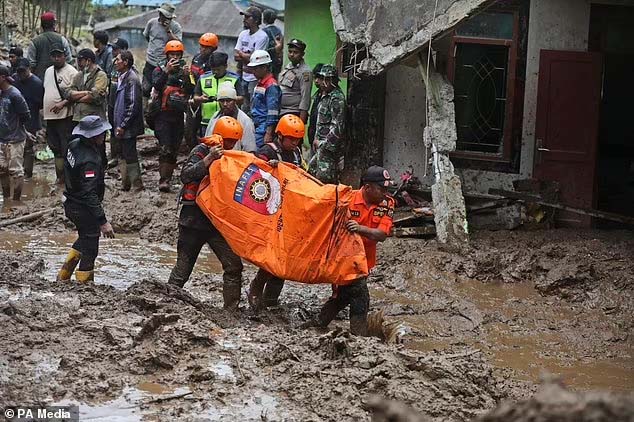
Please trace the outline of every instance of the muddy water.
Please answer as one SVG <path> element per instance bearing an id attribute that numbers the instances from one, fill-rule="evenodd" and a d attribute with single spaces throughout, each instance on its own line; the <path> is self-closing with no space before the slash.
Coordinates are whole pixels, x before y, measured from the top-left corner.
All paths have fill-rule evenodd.
<path id="1" fill-rule="evenodd" d="M 38 165 L 34 171 L 33 178 L 24 181 L 21 199 L 21 201 L 17 202 L 10 199 L 5 202 L 3 197 L 0 194 L 0 212 L 7 212 L 10 207 L 19 206 L 25 206 L 24 201 L 35 198 L 39 198 L 54 195 L 56 194 L 61 195 L 61 190 L 56 191 L 55 180 L 55 175 L 51 165 Z"/>
<path id="2" fill-rule="evenodd" d="M 125 289 L 140 279 L 167 280 L 171 270 L 176 261 L 176 248 L 167 244 L 151 243 L 141 239 L 136 235 L 118 235 L 115 239 L 100 239 L 99 254 L 95 264 L 95 283 L 100 284 L 106 284 L 121 289 Z M 72 232 L 61 234 L 48 234 L 43 235 L 2 231 L 0 237 L 0 249 L 4 250 L 32 252 L 43 259 L 46 265 L 43 276 L 50 280 L 54 280 L 57 272 L 69 249 L 76 238 L 76 234 Z M 201 252 L 193 274 L 197 272 L 217 274 L 222 272 L 221 265 L 213 253 L 205 248 Z"/>
<path id="3" fill-rule="evenodd" d="M 473 280 L 443 281 L 428 279 L 415 279 L 407 281 L 406 294 L 393 290 L 376 289 L 371 292 L 373 299 L 378 301 L 379 307 L 394 303 L 414 309 L 431 296 L 435 298 L 450 296 L 440 305 L 434 303 L 435 299 L 418 314 L 394 316 L 419 335 L 405 342 L 408 347 L 422 351 L 443 350 L 455 344 L 465 344 L 484 350 L 496 367 L 513 369 L 518 378 L 537 383 L 545 373 L 559 375 L 567 385 L 580 390 L 604 389 L 614 391 L 631 391 L 634 386 L 634 362 L 631 355 L 631 344 L 614 344 L 612 353 L 597 357 L 588 351 L 592 348 L 586 348 L 581 338 L 569 327 L 580 318 L 591 318 L 596 321 L 607 318 L 602 312 L 589 310 L 582 317 L 575 307 L 564 302 L 553 303 L 539 294 L 531 283 L 485 283 Z"/>

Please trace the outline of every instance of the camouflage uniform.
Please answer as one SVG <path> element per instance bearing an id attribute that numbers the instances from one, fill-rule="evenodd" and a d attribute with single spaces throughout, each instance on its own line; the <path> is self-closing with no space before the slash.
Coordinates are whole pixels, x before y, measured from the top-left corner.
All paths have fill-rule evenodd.
<path id="1" fill-rule="evenodd" d="M 344 94 L 338 86 L 334 90 L 327 94 L 323 95 L 319 104 L 315 138 L 318 144 L 317 148 L 309 164 L 309 173 L 324 183 L 338 183 L 340 170 L 339 165 L 344 153 L 344 144 L 343 135 L 345 124 L 345 111 L 346 107 Z"/>

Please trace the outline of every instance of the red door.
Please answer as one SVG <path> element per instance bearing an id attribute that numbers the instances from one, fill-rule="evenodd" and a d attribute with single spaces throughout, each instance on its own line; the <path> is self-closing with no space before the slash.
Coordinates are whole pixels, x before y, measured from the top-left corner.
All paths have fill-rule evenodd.
<path id="1" fill-rule="evenodd" d="M 534 174 L 537 179 L 555 181 L 559 182 L 561 192 L 560 201 L 573 207 L 590 208 L 595 207 L 595 175 L 602 79 L 602 59 L 599 53 L 542 50 L 540 56 L 535 139 L 536 143 Z M 566 226 L 589 226 L 591 222 L 590 217 L 562 212 L 557 219 Z"/>

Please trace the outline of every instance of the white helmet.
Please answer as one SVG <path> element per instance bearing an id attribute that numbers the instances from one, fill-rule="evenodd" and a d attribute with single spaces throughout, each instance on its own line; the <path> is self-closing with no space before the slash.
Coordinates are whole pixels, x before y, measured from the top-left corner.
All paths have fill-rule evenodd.
<path id="1" fill-rule="evenodd" d="M 254 67 L 267 64 L 272 63 L 271 57 L 267 51 L 261 50 L 256 50 L 251 54 L 250 61 L 247 65 L 249 67 Z"/>

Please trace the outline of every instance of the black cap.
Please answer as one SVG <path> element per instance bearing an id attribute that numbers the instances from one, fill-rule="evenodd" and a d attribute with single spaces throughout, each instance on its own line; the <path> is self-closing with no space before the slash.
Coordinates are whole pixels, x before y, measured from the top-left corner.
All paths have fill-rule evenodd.
<path id="1" fill-rule="evenodd" d="M 11 71 L 7 66 L 1 65 L 0 65 L 0 76 L 6 76 L 10 77 L 11 75 Z"/>
<path id="2" fill-rule="evenodd" d="M 245 16 L 252 17 L 257 21 L 261 21 L 262 16 L 262 12 L 260 8 L 254 6 L 250 6 L 245 10 L 240 12 L 240 14 Z"/>
<path id="3" fill-rule="evenodd" d="M 11 46 L 9 50 L 9 55 L 15 55 L 20 57 L 23 56 L 23 49 L 17 46 Z"/>
<path id="4" fill-rule="evenodd" d="M 49 51 L 49 54 L 52 55 L 55 53 L 58 53 L 65 54 L 65 52 L 62 44 L 58 43 L 53 43 Z"/>
<path id="5" fill-rule="evenodd" d="M 385 187 L 394 185 L 394 182 L 391 177 L 388 171 L 382 167 L 378 166 L 371 166 L 362 177 L 362 183 L 374 183 Z"/>
<path id="6" fill-rule="evenodd" d="M 77 59 L 90 59 L 92 62 L 96 62 L 96 57 L 95 53 L 90 49 L 87 48 L 80 50 L 77 55 Z"/>
<path id="7" fill-rule="evenodd" d="M 223 52 L 215 51 L 210 56 L 208 60 L 208 66 L 210 67 L 227 66 L 228 56 L 227 54 Z"/>
<path id="8" fill-rule="evenodd" d="M 15 67 L 16 71 L 26 70 L 30 68 L 30 61 L 26 58 L 19 58 L 16 63 Z"/>
<path id="9" fill-rule="evenodd" d="M 113 43 L 113 47 L 122 50 L 127 50 L 129 47 L 129 45 L 126 39 L 120 38 L 119 38 Z"/>
<path id="10" fill-rule="evenodd" d="M 306 44 L 302 41 L 298 39 L 295 38 L 290 40 L 287 44 L 287 46 L 292 47 L 294 47 L 300 49 L 301 51 L 305 51 L 306 47 Z"/>

